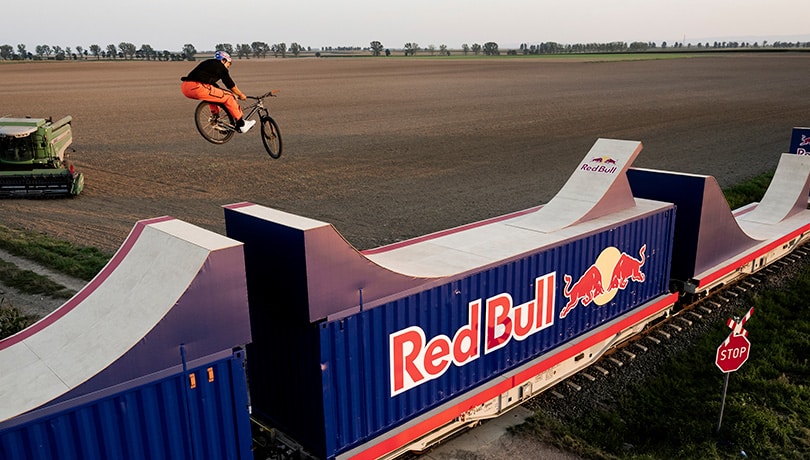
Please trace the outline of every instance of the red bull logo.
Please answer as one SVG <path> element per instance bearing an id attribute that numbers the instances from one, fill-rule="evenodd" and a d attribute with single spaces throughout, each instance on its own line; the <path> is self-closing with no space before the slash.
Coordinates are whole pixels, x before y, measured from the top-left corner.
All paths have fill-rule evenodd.
<path id="1" fill-rule="evenodd" d="M 614 247 L 609 247 L 602 251 L 594 264 L 590 266 L 580 278 L 572 285 L 573 278 L 568 274 L 563 275 L 565 284 L 563 292 L 568 301 L 560 313 L 560 319 L 565 318 L 571 310 L 580 304 L 587 306 L 592 303 L 601 306 L 612 300 L 618 290 L 626 289 L 630 281 L 639 282 L 644 282 L 646 278 L 641 269 L 645 263 L 646 244 L 640 248 L 638 259 L 618 250 Z"/>
<path id="2" fill-rule="evenodd" d="M 609 174 L 614 174 L 617 170 L 617 162 L 615 159 L 605 156 L 591 158 L 590 161 L 581 165 L 581 169 L 587 171 Z"/>
<path id="3" fill-rule="evenodd" d="M 556 271 L 535 279 L 534 287 L 535 295 L 531 301 L 515 306 L 510 294 L 502 293 L 484 300 L 478 299 L 468 303 L 468 321 L 451 336 L 440 334 L 428 340 L 425 330 L 418 326 L 412 326 L 390 334 L 389 339 L 390 393 L 394 396 L 434 379 L 441 377 L 452 365 L 460 367 L 475 361 L 483 354 L 488 354 L 505 346 L 512 340 L 522 341 L 553 324 L 555 315 Z"/>
<path id="4" fill-rule="evenodd" d="M 792 132 L 789 152 L 801 155 L 810 155 L 810 127 L 794 127 Z"/>

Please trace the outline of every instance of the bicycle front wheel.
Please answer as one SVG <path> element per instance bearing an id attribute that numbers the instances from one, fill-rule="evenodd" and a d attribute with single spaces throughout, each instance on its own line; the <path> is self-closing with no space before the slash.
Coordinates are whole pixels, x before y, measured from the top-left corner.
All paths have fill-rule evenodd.
<path id="1" fill-rule="evenodd" d="M 205 101 L 201 101 L 198 105 L 195 111 L 195 123 L 198 130 L 202 137 L 208 141 L 215 144 L 223 144 L 229 141 L 233 136 L 235 132 L 231 127 L 234 126 L 235 122 L 229 112 L 222 105 Z"/>
<path id="2" fill-rule="evenodd" d="M 282 152 L 282 141 L 279 128 L 275 120 L 269 116 L 265 116 L 261 118 L 261 125 L 262 141 L 266 150 L 270 157 L 275 159 L 279 158 Z"/>

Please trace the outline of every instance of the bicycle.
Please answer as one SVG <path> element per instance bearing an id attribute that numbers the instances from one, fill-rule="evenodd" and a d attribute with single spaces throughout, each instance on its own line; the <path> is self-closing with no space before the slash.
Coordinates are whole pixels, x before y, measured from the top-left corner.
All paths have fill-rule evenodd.
<path id="1" fill-rule="evenodd" d="M 229 141 L 237 131 L 234 118 L 225 108 L 223 104 L 201 101 L 195 109 L 195 123 L 198 130 L 204 139 L 215 144 L 223 144 Z M 270 157 L 275 159 L 279 158 L 282 152 L 282 141 L 280 132 L 277 122 L 270 116 L 268 108 L 264 104 L 264 99 L 268 97 L 276 97 L 277 90 L 272 90 L 260 96 L 246 96 L 256 102 L 244 108 L 244 120 L 250 119 L 258 112 L 263 144 Z"/>

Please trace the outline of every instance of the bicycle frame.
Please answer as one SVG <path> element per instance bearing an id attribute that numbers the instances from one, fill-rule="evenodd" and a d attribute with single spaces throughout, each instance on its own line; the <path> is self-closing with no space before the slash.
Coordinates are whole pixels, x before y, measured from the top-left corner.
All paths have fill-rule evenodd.
<path id="1" fill-rule="evenodd" d="M 263 99 L 274 95 L 276 91 L 272 91 L 260 96 L 247 96 L 248 99 L 255 99 L 255 102 L 243 108 L 243 119 L 246 120 L 251 119 L 258 111 L 259 115 L 259 121 L 263 117 L 269 116 L 269 110 L 264 106 Z M 238 130 L 235 126 L 220 120 L 220 124 L 234 131 Z M 210 103 L 213 114 L 215 109 L 220 111 L 220 106 L 215 103 Z"/>
<path id="2" fill-rule="evenodd" d="M 239 130 L 235 125 L 233 117 L 222 104 L 204 101 L 200 101 L 195 112 L 195 123 L 200 134 L 207 140 L 215 144 L 225 144 Z M 264 98 L 275 96 L 276 90 L 257 96 L 248 96 L 247 98 L 256 101 L 242 108 L 244 119 L 258 118 L 262 142 L 269 155 L 273 158 L 277 158 L 281 155 L 282 145 L 281 137 L 278 125 L 270 115 L 269 109 L 264 104 Z M 224 109 L 226 116 L 221 115 Z"/>

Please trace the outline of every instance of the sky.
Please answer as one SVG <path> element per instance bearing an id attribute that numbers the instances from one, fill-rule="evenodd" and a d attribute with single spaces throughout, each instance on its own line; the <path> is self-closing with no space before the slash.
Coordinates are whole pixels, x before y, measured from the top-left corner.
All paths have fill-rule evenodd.
<path id="1" fill-rule="evenodd" d="M 40 0 L 26 8 L 30 13 L 17 12 L 13 21 L 5 21 L 0 33 L 0 46 L 24 44 L 31 53 L 37 45 L 89 48 L 93 43 L 105 48 L 108 44 L 131 43 L 138 47 L 146 43 L 156 50 L 180 51 L 185 44 L 191 44 L 199 51 L 212 50 L 218 43 L 294 43 L 314 49 L 343 46 L 366 47 L 373 41 L 379 41 L 386 48 L 398 49 L 410 42 L 424 48 L 443 45 L 456 50 L 463 44 L 494 42 L 502 49 L 551 41 L 564 44 L 621 41 L 627 42 L 692 43 L 711 41 L 810 41 L 810 22 L 807 18 L 807 0 L 411 0 L 349 0 L 342 2 L 331 0 L 243 0 L 236 2 L 204 0 L 143 0 L 121 3 L 98 0 Z"/>

